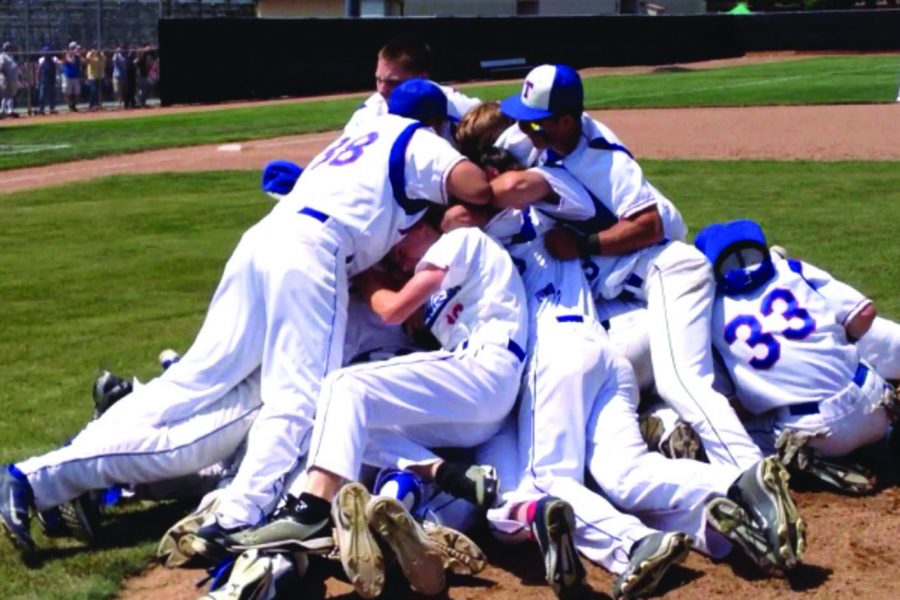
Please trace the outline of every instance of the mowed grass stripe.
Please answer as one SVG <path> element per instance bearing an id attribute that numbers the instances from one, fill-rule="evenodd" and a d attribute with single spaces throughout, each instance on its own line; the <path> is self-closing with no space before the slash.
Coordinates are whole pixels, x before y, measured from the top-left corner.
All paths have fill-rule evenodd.
<path id="1" fill-rule="evenodd" d="M 268 211 L 272 202 L 259 191 L 257 172 L 119 176 L 5 196 L 0 214 L 0 310 L 4 323 L 0 330 L 0 403 L 5 413 L 0 423 L 0 461 L 18 460 L 51 449 L 79 430 L 91 412 L 90 387 L 98 366 L 147 379 L 157 374 L 156 355 L 167 346 L 184 352 L 197 332 L 225 263 L 244 230 Z M 881 314 L 900 319 L 900 246 L 887 219 L 900 203 L 900 169 L 891 162 L 643 161 L 650 180 L 676 202 L 693 231 L 710 222 L 745 217 L 759 219 L 774 242 L 864 291 L 877 301 Z M 122 578 L 147 564 L 158 537 L 186 507 L 135 505 L 111 514 L 110 541 L 99 549 L 88 551 L 72 541 L 49 541 L 37 536 L 47 559 L 42 569 L 25 570 L 7 544 L 0 544 L 0 597 L 55 600 L 112 598 Z"/>
<path id="2" fill-rule="evenodd" d="M 900 56 L 863 56 L 859 57 L 826 57 L 704 70 L 626 75 L 599 75 L 585 78 L 585 95 L 587 108 L 625 108 L 814 104 L 889 102 L 895 100 L 900 77 Z M 0 170 L 164 148 L 239 141 L 337 129 L 346 122 L 364 96 L 348 98 L 180 114 L 167 114 L 127 119 L 31 124 L 0 129 Z M 498 99 L 517 92 L 519 83 L 466 86 L 466 93 L 486 99 Z M 24 151 L 36 147 L 47 148 L 38 152 Z"/>

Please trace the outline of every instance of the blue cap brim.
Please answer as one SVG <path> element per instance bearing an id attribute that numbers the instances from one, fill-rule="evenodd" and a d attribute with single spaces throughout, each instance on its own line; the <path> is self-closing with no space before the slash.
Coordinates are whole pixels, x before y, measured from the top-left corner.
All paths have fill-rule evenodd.
<path id="1" fill-rule="evenodd" d="M 503 114 L 519 121 L 534 121 L 544 119 L 554 115 L 551 111 L 543 109 L 536 109 L 528 106 L 523 103 L 519 94 L 517 94 L 504 99 L 500 104 L 500 109 Z"/>

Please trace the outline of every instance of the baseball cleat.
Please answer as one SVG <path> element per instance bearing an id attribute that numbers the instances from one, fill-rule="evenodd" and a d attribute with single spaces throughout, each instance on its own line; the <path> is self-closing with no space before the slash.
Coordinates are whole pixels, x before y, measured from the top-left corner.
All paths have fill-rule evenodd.
<path id="1" fill-rule="evenodd" d="M 157 549 L 157 557 L 167 568 L 177 568 L 185 565 L 194 557 L 193 542 L 196 533 L 208 516 L 213 514 L 218 506 L 220 490 L 216 490 L 204 496 L 197 509 L 180 520 L 167 530 L 161 539 Z"/>
<path id="2" fill-rule="evenodd" d="M 658 452 L 669 458 L 676 459 L 681 458 L 699 460 L 702 452 L 702 445 L 699 437 L 689 424 L 681 420 L 673 410 L 668 407 L 642 414 L 639 419 L 639 427 L 643 438 L 649 450 Z"/>
<path id="3" fill-rule="evenodd" d="M 221 526 L 213 515 L 208 515 L 193 534 L 184 536 L 178 540 L 178 552 L 186 556 L 198 556 L 216 564 L 229 556 L 231 548 L 234 542 L 233 536 L 239 533 L 238 529 L 229 530 Z"/>
<path id="4" fill-rule="evenodd" d="M 257 600 L 263 597 L 273 578 L 273 565 L 272 558 L 255 550 L 248 550 L 237 558 L 227 581 L 218 588 L 210 592 L 200 600 Z"/>
<path id="5" fill-rule="evenodd" d="M 380 548 L 369 526 L 367 508 L 371 500 L 368 490 L 360 483 L 351 483 L 342 487 L 332 503 L 332 519 L 334 523 L 334 537 L 344 571 L 357 593 L 366 598 L 374 598 L 381 594 L 385 580 L 385 561 Z"/>
<path id="6" fill-rule="evenodd" d="M 546 580 L 559 598 L 578 598 L 583 596 L 586 587 L 585 578 L 585 571 L 574 544 L 574 534 L 575 530 L 574 511 L 568 502 L 552 496 L 545 496 L 537 502 L 534 520 L 531 525 L 533 536 L 537 542 L 544 559 Z"/>
<path id="7" fill-rule="evenodd" d="M 478 545 L 464 534 L 454 529 L 429 521 L 422 522 L 422 527 L 429 539 L 429 543 L 438 549 L 443 559 L 444 568 L 455 574 L 471 576 L 480 572 L 487 566 L 487 558 Z"/>
<path id="8" fill-rule="evenodd" d="M 487 509 L 493 507 L 497 502 L 499 490 L 499 478 L 495 468 L 489 465 L 472 465 L 467 467 L 457 463 L 445 463 L 438 471 L 446 470 L 447 476 L 437 476 L 436 481 L 439 488 L 452 496 L 467 500 L 481 509 Z"/>
<path id="9" fill-rule="evenodd" d="M 445 587 L 445 579 L 444 560 L 439 548 L 432 544 L 429 537 L 409 513 L 403 504 L 396 499 L 384 496 L 377 496 L 369 501 L 365 512 L 369 525 L 393 551 L 404 574 L 413 590 L 426 595 L 438 595 Z M 335 514 L 336 524 L 339 516 Z"/>
<path id="10" fill-rule="evenodd" d="M 288 496 L 286 503 L 274 513 L 268 522 L 262 525 L 229 535 L 228 548 L 234 550 L 256 549 L 272 553 L 282 552 L 327 553 L 334 547 L 330 518 L 326 518 L 311 524 L 302 522 L 300 517 L 306 507 L 304 503 L 296 497 Z"/>
<path id="11" fill-rule="evenodd" d="M 782 572 L 797 567 L 805 550 L 806 542 L 805 534 L 806 526 L 805 521 L 801 518 L 789 492 L 789 474 L 783 464 L 775 457 L 767 457 L 743 473 L 729 491 L 729 496 L 747 510 L 752 519 L 764 530 L 776 557 L 776 565 Z"/>
<path id="12" fill-rule="evenodd" d="M 38 512 L 36 516 L 41 530 L 46 537 L 51 538 L 57 538 L 70 536 L 70 532 L 60 512 L 59 507 L 55 507 L 46 511 Z"/>
<path id="13" fill-rule="evenodd" d="M 102 370 L 95 381 L 92 392 L 94 405 L 94 409 L 93 418 L 95 419 L 101 416 L 112 406 L 122 398 L 133 392 L 133 384 L 129 381 L 123 379 L 108 371 Z"/>
<path id="14" fill-rule="evenodd" d="M 76 498 L 63 504 L 58 507 L 60 515 L 70 534 L 78 540 L 86 544 L 94 544 L 101 536 L 101 521 L 100 502 L 95 492 L 86 492 Z"/>
<path id="15" fill-rule="evenodd" d="M 653 593 L 670 567 L 683 561 L 690 551 L 690 540 L 686 534 L 671 532 L 658 532 L 649 535 L 640 540 L 632 550 L 627 569 L 618 577 L 614 585 L 612 594 L 615 599 L 624 598 L 628 599 L 642 597 Z"/>
<path id="16" fill-rule="evenodd" d="M 26 477 L 13 465 L 9 465 L 0 472 L 0 527 L 24 560 L 29 561 L 36 552 L 36 546 L 30 534 L 30 510 L 32 506 L 33 493 Z"/>
<path id="17" fill-rule="evenodd" d="M 744 509 L 731 499 L 720 497 L 710 501 L 705 508 L 707 523 L 726 538 L 741 549 L 743 553 L 765 572 L 776 575 L 782 575 L 777 566 L 778 561 L 770 546 L 765 532 L 756 525 Z"/>

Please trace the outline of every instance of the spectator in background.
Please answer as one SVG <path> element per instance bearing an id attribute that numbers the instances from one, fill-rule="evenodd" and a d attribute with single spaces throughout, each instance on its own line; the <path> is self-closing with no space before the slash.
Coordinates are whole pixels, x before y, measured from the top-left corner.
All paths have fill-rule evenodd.
<path id="1" fill-rule="evenodd" d="M 112 58 L 112 74 L 113 88 L 118 109 L 126 107 L 125 96 L 127 84 L 127 54 L 123 45 L 119 44 Z"/>
<path id="2" fill-rule="evenodd" d="M 19 79 L 19 69 L 15 60 L 12 55 L 13 44 L 7 41 L 3 43 L 0 53 L 0 118 L 10 117 L 15 118 L 20 117 L 14 110 L 15 95 L 18 87 Z"/>
<path id="3" fill-rule="evenodd" d="M 38 62 L 38 81 L 39 97 L 38 112 L 43 115 L 48 108 L 50 114 L 56 114 L 56 85 L 59 59 L 50 52 L 50 47 L 46 45 L 41 50 L 42 54 Z"/>
<path id="4" fill-rule="evenodd" d="M 77 105 L 81 90 L 81 85 L 80 80 L 82 69 L 82 58 L 80 52 L 80 46 L 73 40 L 69 45 L 62 64 L 63 88 L 63 93 L 70 110 L 77 113 Z"/>
<path id="5" fill-rule="evenodd" d="M 100 110 L 102 102 L 102 86 L 105 73 L 105 67 L 106 59 L 103 52 L 99 47 L 99 44 L 95 43 L 88 52 L 85 58 L 87 79 L 89 91 L 89 110 Z"/>
<path id="6" fill-rule="evenodd" d="M 137 54 L 135 50 L 132 50 L 127 53 L 126 60 L 126 84 L 124 100 L 125 108 L 136 108 L 136 103 L 135 99 L 137 91 Z"/>
<path id="7" fill-rule="evenodd" d="M 136 63 L 137 75 L 137 100 L 138 106 L 142 108 L 146 107 L 149 93 L 149 78 L 152 60 L 151 47 L 145 43 L 139 49 L 137 53 Z"/>

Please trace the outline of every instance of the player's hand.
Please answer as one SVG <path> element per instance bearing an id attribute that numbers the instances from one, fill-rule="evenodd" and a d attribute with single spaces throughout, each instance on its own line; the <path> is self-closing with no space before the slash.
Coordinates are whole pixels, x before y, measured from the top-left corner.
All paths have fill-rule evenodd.
<path id="1" fill-rule="evenodd" d="M 579 259 L 580 255 L 577 240 L 577 234 L 569 228 L 556 227 L 547 232 L 544 237 L 544 243 L 549 253 L 555 258 L 562 260 L 572 260 Z"/>

